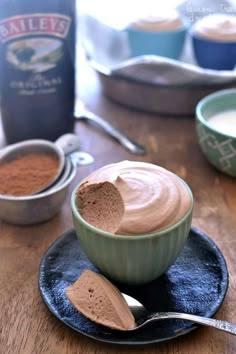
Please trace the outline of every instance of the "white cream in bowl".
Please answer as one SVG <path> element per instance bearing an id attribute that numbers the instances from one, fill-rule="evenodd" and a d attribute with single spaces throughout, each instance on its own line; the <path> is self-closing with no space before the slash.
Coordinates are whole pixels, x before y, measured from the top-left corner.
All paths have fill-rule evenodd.
<path id="1" fill-rule="evenodd" d="M 218 113 L 209 118 L 208 122 L 210 126 L 221 133 L 236 137 L 236 110 L 227 110 Z"/>

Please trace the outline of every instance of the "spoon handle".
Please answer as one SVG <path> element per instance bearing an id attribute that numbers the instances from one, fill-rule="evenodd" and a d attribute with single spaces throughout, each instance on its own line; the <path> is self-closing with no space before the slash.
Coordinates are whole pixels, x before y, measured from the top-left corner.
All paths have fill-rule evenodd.
<path id="1" fill-rule="evenodd" d="M 236 335 L 236 324 L 230 323 L 226 321 L 219 320 L 188 314 L 179 313 L 171 312 L 161 312 L 151 316 L 147 322 L 158 321 L 156 320 L 167 319 L 181 319 L 190 321 L 201 324 L 206 326 L 213 327 L 220 330 Z"/>
<path id="2" fill-rule="evenodd" d="M 59 137 L 55 142 L 56 145 L 60 147 L 63 151 L 65 155 L 68 155 L 80 149 L 81 144 L 80 139 L 76 134 L 68 133 Z"/>
<path id="3" fill-rule="evenodd" d="M 89 111 L 85 111 L 83 112 L 75 115 L 75 118 L 79 120 L 84 120 L 89 122 L 93 122 L 104 129 L 108 134 L 120 142 L 126 149 L 135 154 L 145 154 L 145 150 L 144 147 L 134 141 L 126 136 L 106 121 L 99 116 Z"/>

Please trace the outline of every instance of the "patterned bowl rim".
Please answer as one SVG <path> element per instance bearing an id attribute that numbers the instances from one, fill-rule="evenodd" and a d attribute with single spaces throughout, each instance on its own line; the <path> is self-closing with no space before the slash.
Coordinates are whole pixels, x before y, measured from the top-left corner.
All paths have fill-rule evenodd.
<path id="1" fill-rule="evenodd" d="M 235 95 L 235 101 L 236 99 L 236 88 L 231 88 L 233 89 L 227 89 L 218 91 L 206 96 L 198 102 L 195 112 L 196 114 L 196 118 L 202 125 L 210 130 L 213 134 L 218 135 L 225 138 L 231 138 L 231 139 L 236 141 L 236 136 L 224 133 L 219 130 L 216 129 L 209 124 L 207 118 L 206 120 L 204 116 L 202 113 L 203 107 L 207 104 L 212 100 L 226 96 L 231 95 Z M 229 110 L 231 109 L 227 109 L 225 111 Z"/>

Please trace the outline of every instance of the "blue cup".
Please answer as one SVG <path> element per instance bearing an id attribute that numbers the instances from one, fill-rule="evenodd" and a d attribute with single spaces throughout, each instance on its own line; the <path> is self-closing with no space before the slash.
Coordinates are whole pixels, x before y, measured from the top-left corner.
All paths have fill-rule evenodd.
<path id="1" fill-rule="evenodd" d="M 233 70 L 236 63 L 236 42 L 226 42 L 205 38 L 200 37 L 193 33 L 191 33 L 193 48 L 195 56 L 197 62 L 201 67 L 210 69 L 219 70 Z"/>
<path id="2" fill-rule="evenodd" d="M 184 46 L 187 29 L 187 23 L 182 28 L 170 31 L 155 31 L 155 32 L 137 29 L 130 26 L 126 28 L 128 36 L 131 53 L 132 57 L 143 55 L 155 55 L 167 57 L 174 59 L 178 59 L 182 52 Z"/>

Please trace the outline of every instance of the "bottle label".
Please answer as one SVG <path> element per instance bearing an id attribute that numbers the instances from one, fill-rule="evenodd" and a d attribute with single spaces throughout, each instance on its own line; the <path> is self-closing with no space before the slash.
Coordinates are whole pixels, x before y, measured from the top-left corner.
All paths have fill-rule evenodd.
<path id="1" fill-rule="evenodd" d="M 21 140 L 38 138 L 54 140 L 63 134 L 73 130 L 74 122 L 75 72 L 75 0 L 36 1 L 21 0 L 17 2 L 16 6 L 9 1 L 3 1 L 9 5 L 2 5 L 0 0 L 0 66 L 1 70 L 0 89 L 0 108 L 4 132 L 8 143 L 13 143 Z"/>
<path id="2" fill-rule="evenodd" d="M 56 93 L 65 78 L 63 74 L 66 69 L 65 64 L 69 65 L 68 60 L 69 60 L 68 53 L 64 54 L 69 48 L 65 49 L 64 42 L 69 32 L 71 24 L 71 18 L 65 15 L 53 13 L 48 14 L 42 13 L 26 14 L 6 18 L 0 21 L 0 41 L 4 46 L 4 56 L 3 60 L 7 63 L 6 69 L 9 73 L 14 71 L 19 73 L 16 75 L 8 75 L 7 85 L 9 89 L 15 91 L 16 96 L 31 96 Z M 50 74 L 48 73 L 57 67 L 59 69 Z"/>

